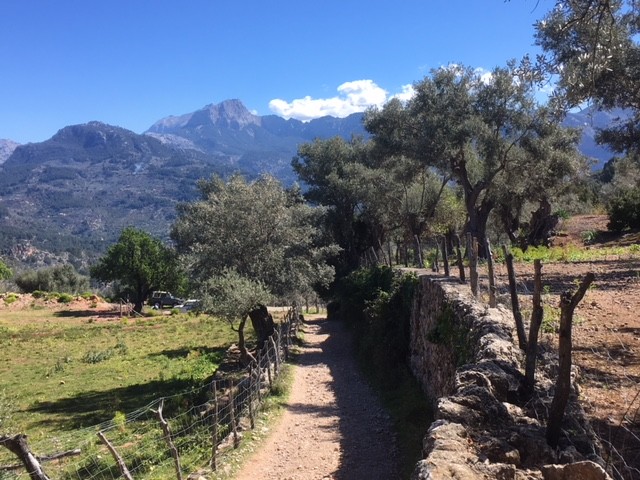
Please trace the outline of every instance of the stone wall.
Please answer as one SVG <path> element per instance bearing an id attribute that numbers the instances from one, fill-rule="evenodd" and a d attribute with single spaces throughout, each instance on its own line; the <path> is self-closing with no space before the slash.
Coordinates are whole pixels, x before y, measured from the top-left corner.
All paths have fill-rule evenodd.
<path id="1" fill-rule="evenodd" d="M 552 368 L 552 355 L 541 359 L 542 368 L 537 374 L 537 388 L 533 397 L 522 398 L 519 389 L 522 378 L 523 355 L 514 341 L 514 322 L 510 311 L 503 307 L 489 308 L 472 298 L 468 285 L 461 285 L 454 279 L 422 274 L 416 295 L 411 321 L 410 367 L 434 406 L 435 419 L 424 439 L 423 458 L 416 466 L 412 479 L 517 479 L 608 478 L 603 469 L 597 441 L 574 397 L 562 426 L 573 434 L 563 440 L 557 450 L 546 445 L 544 416 L 552 397 L 553 382 L 545 372 Z"/>

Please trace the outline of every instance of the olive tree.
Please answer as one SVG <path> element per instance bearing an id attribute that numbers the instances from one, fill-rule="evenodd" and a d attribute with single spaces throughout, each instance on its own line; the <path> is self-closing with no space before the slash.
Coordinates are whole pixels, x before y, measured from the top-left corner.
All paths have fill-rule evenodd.
<path id="1" fill-rule="evenodd" d="M 134 311 L 138 313 L 142 311 L 144 301 L 153 290 L 165 289 L 170 290 L 177 288 L 183 280 L 175 252 L 160 241 L 143 231 L 132 227 L 127 227 L 122 232 L 117 242 L 109 247 L 105 255 L 90 269 L 92 278 L 106 282 L 118 281 L 133 296 Z"/>
<path id="2" fill-rule="evenodd" d="M 415 95 L 405 106 L 396 101 L 386 105 L 382 110 L 369 112 L 366 127 L 373 135 L 373 140 L 388 151 L 414 158 L 428 168 L 440 173 L 441 178 L 454 180 L 462 190 L 467 217 L 466 230 L 479 239 L 480 246 L 484 244 L 489 216 L 507 192 L 517 189 L 524 191 L 526 186 L 542 191 L 555 182 L 563 181 L 577 169 L 577 135 L 561 128 L 556 117 L 535 102 L 533 84 L 526 79 L 515 63 L 511 62 L 507 67 L 496 68 L 487 77 L 460 65 L 434 70 L 431 75 L 415 85 Z"/>
<path id="3" fill-rule="evenodd" d="M 286 189 L 272 176 L 263 176 L 250 183 L 241 176 L 233 176 L 227 181 L 215 175 L 212 179 L 199 181 L 200 199 L 177 206 L 177 219 L 172 228 L 171 235 L 192 279 L 202 294 L 207 312 L 238 322 L 239 343 L 244 359 L 249 358 L 244 342 L 244 326 L 248 316 L 258 335 L 258 342 L 264 341 L 263 336 L 270 330 L 264 326 L 269 320 L 263 305 L 270 297 L 293 302 L 314 288 L 326 285 L 333 280 L 333 269 L 326 264 L 326 257 L 336 251 L 335 246 L 323 244 L 319 227 L 323 210 L 306 205 L 298 188 Z M 261 316 L 253 312 L 265 312 Z"/>
<path id="4" fill-rule="evenodd" d="M 608 110 L 615 108 L 626 109 L 630 114 L 599 133 L 598 140 L 609 145 L 613 151 L 640 154 L 640 54 L 638 35 L 640 31 L 640 4 L 634 0 L 573 0 L 556 2 L 556 6 L 541 20 L 536 23 L 536 42 L 545 50 L 544 65 L 548 72 L 557 78 L 555 98 L 565 109 L 582 105 L 586 101 L 590 101 L 598 108 Z"/>

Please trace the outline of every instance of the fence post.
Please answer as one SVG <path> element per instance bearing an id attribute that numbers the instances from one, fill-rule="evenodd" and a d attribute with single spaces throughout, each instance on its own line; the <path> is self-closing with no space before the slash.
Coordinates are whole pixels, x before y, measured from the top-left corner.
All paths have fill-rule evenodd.
<path id="1" fill-rule="evenodd" d="M 219 409 L 217 393 L 217 381 L 212 381 L 213 389 L 214 414 L 211 437 L 212 437 L 212 445 L 211 458 L 210 465 L 213 471 L 217 471 L 217 458 L 218 436 L 219 414 Z"/>
<path id="2" fill-rule="evenodd" d="M 450 273 L 448 257 L 447 244 L 446 237 L 442 237 L 442 252 L 444 271 L 444 275 L 449 278 L 450 274 Z"/>
<path id="3" fill-rule="evenodd" d="M 230 417 L 231 421 L 231 425 L 233 437 L 233 444 L 235 450 L 239 447 L 240 440 L 238 435 L 236 418 L 235 413 L 235 400 L 233 380 L 230 381 L 229 395 Z"/>
<path id="4" fill-rule="evenodd" d="M 250 366 L 249 378 L 248 397 L 248 407 L 250 422 L 251 430 L 255 429 L 255 418 L 253 408 L 254 383 L 254 374 L 255 366 L 253 361 Z"/>
<path id="5" fill-rule="evenodd" d="M 17 456 L 23 464 L 29 475 L 32 480 L 51 480 L 44 472 L 38 461 L 29 449 L 26 435 L 17 435 L 13 437 L 5 436 L 0 436 L 0 445 L 5 447 Z"/>
<path id="6" fill-rule="evenodd" d="M 513 255 L 508 250 L 506 245 L 502 245 L 503 250 L 508 273 L 509 286 L 512 306 L 512 310 L 514 317 L 518 339 L 519 348 L 524 351 L 526 351 L 527 345 L 527 340 L 517 293 L 517 287 L 513 261 Z"/>
<path id="7" fill-rule="evenodd" d="M 114 458 L 122 475 L 128 480 L 133 480 L 133 479 L 126 465 L 123 460 L 119 454 L 113 446 L 104 435 L 101 430 L 96 433 L 100 439 L 106 446 Z"/>
<path id="8" fill-rule="evenodd" d="M 485 247 L 487 255 L 487 260 L 489 283 L 489 305 L 491 308 L 495 308 L 497 304 L 496 295 L 496 290 L 494 268 L 493 258 L 490 241 L 488 238 L 485 238 Z"/>
<path id="9" fill-rule="evenodd" d="M 162 412 L 164 404 L 164 397 L 160 403 L 158 409 L 156 413 L 157 415 L 164 434 L 165 440 L 168 446 L 172 456 L 174 460 L 176 475 L 177 480 L 183 480 L 182 474 L 179 453 L 172 440 L 170 427 L 168 423 L 164 418 Z"/>
<path id="10" fill-rule="evenodd" d="M 459 270 L 459 275 L 461 284 L 466 282 L 465 273 L 461 248 L 461 243 L 459 235 L 455 234 L 455 244 L 457 263 Z"/>
<path id="11" fill-rule="evenodd" d="M 478 297 L 478 277 L 477 268 L 478 246 L 476 238 L 472 237 L 471 233 L 467 233 L 467 243 L 468 253 L 470 268 L 470 281 L 472 293 L 474 297 Z"/>

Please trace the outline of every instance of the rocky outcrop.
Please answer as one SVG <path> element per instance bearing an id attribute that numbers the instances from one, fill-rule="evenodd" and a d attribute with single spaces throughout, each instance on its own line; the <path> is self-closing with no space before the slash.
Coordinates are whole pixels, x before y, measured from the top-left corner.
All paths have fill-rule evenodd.
<path id="1" fill-rule="evenodd" d="M 601 464 L 597 439 L 586 421 L 575 394 L 562 426 L 573 435 L 564 438 L 558 450 L 550 448 L 545 441 L 545 415 L 553 394 L 553 381 L 545 375 L 551 355 L 542 361 L 535 395 L 526 397 L 521 395 L 523 357 L 514 340 L 514 323 L 510 311 L 502 307 L 491 309 L 472 298 L 468 285 L 461 285 L 454 280 L 425 274 L 420 276 L 420 286 L 415 298 L 411 324 L 410 362 L 412 370 L 434 407 L 436 419 L 425 436 L 423 447 L 424 459 L 417 464 L 412 476 L 413 480 L 460 479 L 521 479 L 608 478 Z M 582 477 L 584 471 L 591 475 Z"/>

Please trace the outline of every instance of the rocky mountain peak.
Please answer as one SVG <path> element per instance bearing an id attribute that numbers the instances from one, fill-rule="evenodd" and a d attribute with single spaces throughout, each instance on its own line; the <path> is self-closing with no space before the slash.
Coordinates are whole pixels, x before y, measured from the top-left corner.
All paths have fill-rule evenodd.
<path id="1" fill-rule="evenodd" d="M 7 139 L 0 139 L 0 165 L 6 161 L 6 159 L 10 157 L 13 152 L 20 144 L 11 140 Z"/>
<path id="2" fill-rule="evenodd" d="M 225 123 L 229 126 L 236 126 L 240 129 L 252 124 L 260 126 L 261 122 L 261 118 L 249 112 L 242 102 L 237 99 L 230 99 L 217 104 L 212 104 L 205 107 L 208 110 L 211 121 L 215 124 Z"/>

